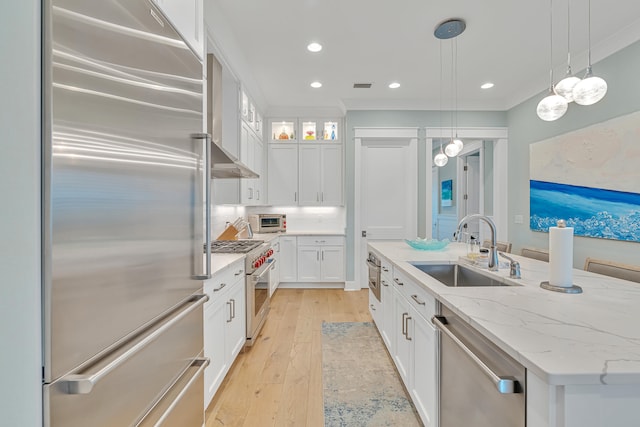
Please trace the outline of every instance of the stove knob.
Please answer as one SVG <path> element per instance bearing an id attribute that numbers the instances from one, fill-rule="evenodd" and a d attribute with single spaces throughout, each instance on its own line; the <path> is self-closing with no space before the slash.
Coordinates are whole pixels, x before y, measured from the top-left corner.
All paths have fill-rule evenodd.
<path id="1" fill-rule="evenodd" d="M 274 252 L 273 249 L 269 249 L 268 253 L 267 251 L 267 256 L 269 257 L 273 255 Z"/>
<path id="2" fill-rule="evenodd" d="M 265 263 L 267 259 L 267 257 L 266 256 L 262 256 L 261 259 L 261 265 Z"/>

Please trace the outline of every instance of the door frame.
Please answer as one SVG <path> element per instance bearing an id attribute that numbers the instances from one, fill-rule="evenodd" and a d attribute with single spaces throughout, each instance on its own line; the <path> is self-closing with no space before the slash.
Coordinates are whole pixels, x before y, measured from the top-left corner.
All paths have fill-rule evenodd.
<path id="1" fill-rule="evenodd" d="M 362 185 L 361 181 L 362 165 L 362 147 L 363 141 L 375 140 L 396 141 L 409 142 L 410 149 L 414 150 L 414 155 L 417 160 L 418 148 L 418 127 L 354 127 L 354 141 L 355 155 L 354 176 L 355 183 L 354 194 L 354 282 L 349 281 L 345 282 L 345 290 L 359 290 L 369 282 L 363 277 L 363 268 L 365 255 L 362 250 L 361 235 L 362 228 L 361 219 L 361 205 Z M 415 200 L 417 200 L 418 192 L 417 177 L 418 179 L 418 159 L 415 164 L 415 177 L 412 191 L 415 195 Z M 413 225 L 417 231 L 418 207 L 416 204 L 414 215 L 416 220 Z M 431 179 L 431 174 L 427 174 L 429 182 Z M 430 210 L 427 215 L 431 217 Z M 428 205 L 432 204 L 429 199 Z"/>
<path id="2" fill-rule="evenodd" d="M 457 136 L 462 139 L 469 139 L 493 142 L 493 213 L 492 217 L 497 229 L 497 240 L 508 241 L 508 150 L 508 127 L 469 127 L 457 129 Z M 432 163 L 433 139 L 451 138 L 451 128 L 432 127 L 426 127 L 426 140 L 428 161 Z M 431 221 L 431 198 L 426 198 L 426 224 L 429 228 Z M 427 174 L 427 188 L 431 188 L 431 174 Z M 461 163 L 461 159 L 457 158 L 458 167 Z M 480 206 L 484 206 L 483 198 Z M 463 153 L 468 152 L 465 147 Z M 457 179 L 460 181 L 460 174 Z"/>

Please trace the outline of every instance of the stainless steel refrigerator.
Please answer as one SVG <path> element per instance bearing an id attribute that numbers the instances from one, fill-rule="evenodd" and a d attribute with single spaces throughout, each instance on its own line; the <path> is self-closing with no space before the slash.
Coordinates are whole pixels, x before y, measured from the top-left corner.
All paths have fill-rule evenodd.
<path id="1" fill-rule="evenodd" d="M 43 334 L 44 338 L 43 373 L 44 425 L 65 427 L 153 425 L 199 427 L 203 425 L 203 371 L 208 361 L 203 358 L 202 305 L 208 298 L 202 294 L 203 266 L 202 244 L 205 237 L 208 182 L 207 140 L 200 133 L 203 127 L 203 97 L 202 62 L 149 0 L 44 0 L 43 9 L 44 22 L 43 89 L 43 211 Z"/>

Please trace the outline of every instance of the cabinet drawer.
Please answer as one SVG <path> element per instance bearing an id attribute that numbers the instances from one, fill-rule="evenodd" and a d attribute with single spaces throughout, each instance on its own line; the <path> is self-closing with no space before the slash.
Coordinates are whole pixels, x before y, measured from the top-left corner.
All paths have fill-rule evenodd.
<path id="1" fill-rule="evenodd" d="M 398 269 L 394 269 L 393 280 L 394 286 L 398 291 L 416 310 L 420 314 L 426 319 L 429 320 L 435 315 L 436 309 L 436 305 L 435 298 L 430 294 L 421 286 Z"/>
<path id="2" fill-rule="evenodd" d="M 386 278 L 389 282 L 391 282 L 393 278 L 393 267 L 392 263 L 388 260 L 384 258 L 381 258 L 381 275 Z"/>
<path id="3" fill-rule="evenodd" d="M 344 245 L 344 237 L 336 235 L 329 235 L 325 236 L 298 236 L 298 245 L 307 246 L 339 246 Z"/>
<path id="4" fill-rule="evenodd" d="M 205 304 L 205 308 L 230 288 L 234 284 L 238 281 L 244 278 L 245 274 L 244 267 L 244 259 L 241 259 L 226 267 L 221 271 L 215 274 L 212 278 L 205 281 L 203 286 L 204 292 L 210 297 L 209 301 Z"/>

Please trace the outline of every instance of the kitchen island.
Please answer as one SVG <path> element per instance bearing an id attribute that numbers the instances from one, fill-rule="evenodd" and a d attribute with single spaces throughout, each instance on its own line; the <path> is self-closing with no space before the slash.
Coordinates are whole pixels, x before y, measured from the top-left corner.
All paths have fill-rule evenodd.
<path id="1" fill-rule="evenodd" d="M 583 294 L 563 294 L 540 289 L 540 282 L 548 280 L 548 263 L 513 255 L 521 266 L 522 279 L 509 279 L 509 268 L 502 268 L 495 273 L 484 269 L 483 274 L 496 275 L 516 286 L 449 288 L 409 263 L 415 261 L 444 264 L 455 263 L 466 254 L 465 244 L 452 243 L 442 251 L 420 251 L 412 249 L 405 242 L 370 242 L 369 248 L 392 263 L 394 268 L 408 276 L 439 301 L 527 369 L 527 426 L 572 426 L 640 426 L 640 289 L 638 284 L 574 269 L 573 273 L 574 283 L 583 288 Z"/>

